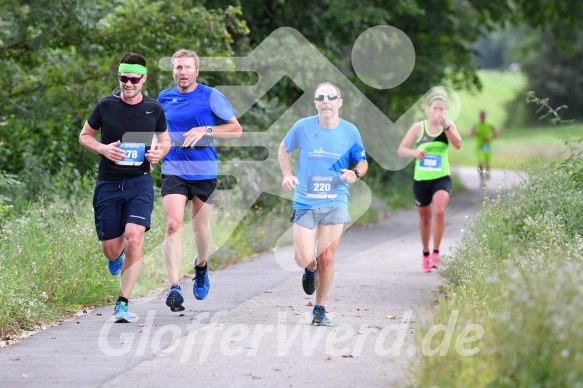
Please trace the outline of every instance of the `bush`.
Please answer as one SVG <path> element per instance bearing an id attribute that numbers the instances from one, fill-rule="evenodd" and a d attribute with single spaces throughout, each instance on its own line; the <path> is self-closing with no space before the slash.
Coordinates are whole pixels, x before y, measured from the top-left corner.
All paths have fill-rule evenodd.
<path id="1" fill-rule="evenodd" d="M 583 371 L 579 349 L 583 348 L 583 335 L 579 330 L 583 320 L 580 316 L 583 297 L 583 263 L 580 259 L 583 247 L 583 206 L 581 199 L 582 187 L 570 171 L 561 164 L 536 162 L 528 166 L 524 181 L 506 195 L 484 200 L 484 210 L 463 230 L 461 241 L 449 257 L 444 258 L 442 274 L 446 282 L 445 293 L 431 318 L 419 330 L 424 334 L 430 326 L 444 320 L 452 310 L 461 310 L 456 332 L 469 323 L 479 323 L 484 329 L 485 334 L 477 344 L 480 350 L 476 355 L 464 357 L 451 350 L 446 357 L 422 357 L 420 361 L 423 366 L 417 376 L 421 385 L 444 384 L 455 372 L 457 385 L 526 387 L 535 386 L 577 386 L 583 379 Z"/>

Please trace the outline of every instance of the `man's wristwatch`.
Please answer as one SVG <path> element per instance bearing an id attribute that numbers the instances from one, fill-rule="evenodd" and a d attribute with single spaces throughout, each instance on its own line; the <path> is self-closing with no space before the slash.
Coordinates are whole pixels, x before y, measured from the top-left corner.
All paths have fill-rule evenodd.
<path id="1" fill-rule="evenodd" d="M 357 169 L 353 169 L 353 170 L 355 174 L 357 179 L 360 178 L 360 174 L 361 175 L 359 171 Z"/>
<path id="2" fill-rule="evenodd" d="M 212 127 L 208 126 L 206 128 L 206 135 L 210 136 L 211 135 L 213 131 Z"/>

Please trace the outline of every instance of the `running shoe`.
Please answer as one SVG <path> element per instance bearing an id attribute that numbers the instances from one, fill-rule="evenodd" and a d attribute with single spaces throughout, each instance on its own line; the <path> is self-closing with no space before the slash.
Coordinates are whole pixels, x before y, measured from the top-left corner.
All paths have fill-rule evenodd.
<path id="1" fill-rule="evenodd" d="M 126 303 L 122 301 L 117 301 L 115 307 L 114 311 L 115 313 L 115 323 L 131 323 L 131 316 L 128 310 L 128 307 Z"/>
<path id="2" fill-rule="evenodd" d="M 306 268 L 304 273 L 302 277 L 302 283 L 303 289 L 307 295 L 312 295 L 315 291 L 315 284 L 317 269 L 313 271 L 310 271 Z"/>
<path id="3" fill-rule="evenodd" d="M 108 265 L 110 273 L 114 276 L 119 275 L 121 272 L 123 264 L 125 257 L 125 251 L 121 251 L 123 252 L 119 255 L 119 257 L 114 260 L 108 260 Z"/>
<path id="4" fill-rule="evenodd" d="M 196 265 L 198 257 L 196 256 L 194 259 L 194 269 L 195 275 L 193 288 L 193 292 L 196 299 L 201 300 L 205 299 L 208 294 L 210 287 L 210 283 L 208 273 L 208 261 L 202 269 Z"/>
<path id="5" fill-rule="evenodd" d="M 431 254 L 430 261 L 430 266 L 435 269 L 438 269 L 440 265 L 439 261 L 440 257 L 438 252 L 434 252 Z"/>
<path id="6" fill-rule="evenodd" d="M 431 265 L 431 256 L 429 255 L 425 256 L 423 256 L 423 261 L 422 266 L 424 271 L 427 272 L 432 272 L 433 269 Z"/>
<path id="7" fill-rule="evenodd" d="M 326 311 L 324 306 L 315 305 L 313 311 L 313 316 L 312 325 L 317 326 L 328 326 L 332 325 L 330 320 L 326 315 Z"/>
<path id="8" fill-rule="evenodd" d="M 167 294 L 166 305 L 169 306 L 172 312 L 176 312 L 186 310 L 183 304 L 184 300 L 181 289 L 179 285 L 173 285 Z"/>

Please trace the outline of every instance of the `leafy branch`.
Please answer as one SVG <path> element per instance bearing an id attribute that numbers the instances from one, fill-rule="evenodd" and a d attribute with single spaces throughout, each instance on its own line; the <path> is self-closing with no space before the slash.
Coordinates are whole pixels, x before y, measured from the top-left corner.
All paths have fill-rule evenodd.
<path id="1" fill-rule="evenodd" d="M 565 134 L 564 139 L 566 145 L 570 153 L 570 157 L 560 163 L 560 167 L 568 172 L 573 180 L 583 184 L 583 159 L 580 157 L 582 153 L 580 145 L 581 145 L 582 139 L 581 138 L 573 139 Z M 548 102 L 548 98 L 541 99 L 537 97 L 533 91 L 526 92 L 526 103 L 533 103 L 539 106 L 536 112 L 538 113 L 542 111 L 544 113 L 539 117 L 539 121 L 546 118 L 554 125 L 559 124 L 559 125 L 572 124 L 575 120 L 565 120 L 560 117 L 559 112 L 564 109 L 569 109 L 565 104 L 556 108 L 551 107 Z"/>
<path id="2" fill-rule="evenodd" d="M 549 118 L 550 124 L 557 125 L 572 124 L 575 120 L 565 120 L 560 117 L 559 111 L 569 108 L 565 105 L 562 105 L 556 108 L 551 107 L 548 102 L 549 102 L 549 98 L 539 98 L 536 96 L 534 91 L 527 91 L 526 94 L 526 100 L 527 104 L 533 103 L 539 106 L 535 113 L 539 114 L 538 113 L 542 111 L 542 115 L 538 118 L 541 120 Z"/>

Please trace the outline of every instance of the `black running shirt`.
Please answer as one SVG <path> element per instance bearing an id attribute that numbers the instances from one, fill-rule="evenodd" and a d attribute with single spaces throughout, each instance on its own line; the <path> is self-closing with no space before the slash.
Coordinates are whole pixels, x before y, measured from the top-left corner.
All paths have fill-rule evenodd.
<path id="1" fill-rule="evenodd" d="M 156 100 L 144 95 L 142 101 L 135 105 L 126 104 L 118 94 L 104 97 L 100 99 L 87 121 L 90 127 L 96 130 L 101 129 L 101 142 L 106 145 L 118 140 L 129 143 L 144 143 L 146 152 L 150 148 L 154 134 L 163 133 L 167 128 L 166 120 L 162 106 Z M 140 165 L 119 165 L 101 155 L 98 172 L 98 179 L 118 181 L 142 175 L 150 171 L 150 163 L 144 158 Z"/>

